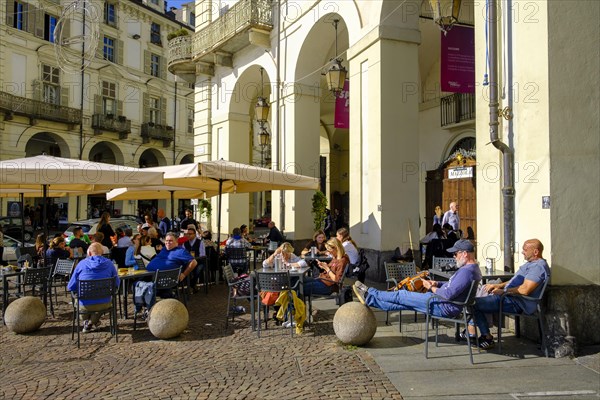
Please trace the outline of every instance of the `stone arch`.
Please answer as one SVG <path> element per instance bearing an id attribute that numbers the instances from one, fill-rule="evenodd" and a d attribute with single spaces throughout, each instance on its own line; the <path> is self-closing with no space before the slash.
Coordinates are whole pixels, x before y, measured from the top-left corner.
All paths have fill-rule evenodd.
<path id="1" fill-rule="evenodd" d="M 115 143 L 107 141 L 100 141 L 89 145 L 89 149 L 87 152 L 87 156 L 83 157 L 91 161 L 108 163 L 118 165 L 124 165 L 124 156 L 122 151 L 120 147 Z"/>
<path id="2" fill-rule="evenodd" d="M 466 139 L 471 138 L 475 140 L 476 134 L 474 129 L 465 129 L 451 138 L 447 143 L 443 151 L 440 156 L 441 157 L 440 162 L 440 168 L 451 154 L 458 143 Z"/>
<path id="3" fill-rule="evenodd" d="M 403 29 L 418 29 L 419 23 L 419 19 L 421 12 L 421 8 L 422 0 L 386 0 L 380 2 L 379 25 L 393 27 Z"/>
<path id="4" fill-rule="evenodd" d="M 165 157 L 158 149 L 149 148 L 144 151 L 140 154 L 139 162 L 137 166 L 141 168 L 148 167 L 164 166 L 167 165 L 167 161 Z"/>
<path id="5" fill-rule="evenodd" d="M 178 164 L 190 164 L 194 163 L 194 155 L 192 154 L 186 154 L 182 156 Z"/>
<path id="6" fill-rule="evenodd" d="M 53 132 L 45 131 L 32 133 L 25 143 L 25 155 L 28 157 L 38 155 L 44 153 L 48 155 L 66 158 L 71 158 L 71 152 L 67 141 L 60 135 Z"/>

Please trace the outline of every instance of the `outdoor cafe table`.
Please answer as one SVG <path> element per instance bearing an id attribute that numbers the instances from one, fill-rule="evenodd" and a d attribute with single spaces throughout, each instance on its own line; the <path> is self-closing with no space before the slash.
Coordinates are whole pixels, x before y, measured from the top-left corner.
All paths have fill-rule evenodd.
<path id="1" fill-rule="evenodd" d="M 256 280 L 256 272 L 267 273 L 280 272 L 289 271 L 290 275 L 290 279 L 295 277 L 299 278 L 300 290 L 300 296 L 302 299 L 304 294 L 303 292 L 304 278 L 311 270 L 311 266 L 301 267 L 302 268 L 292 269 L 264 268 L 250 272 L 250 303 L 251 325 L 253 331 L 256 330 L 255 321 L 255 305 L 254 301 Z M 260 301 L 260 296 L 258 296 L 257 302 Z M 260 309 L 257 311 L 260 312 Z"/>
<path id="2" fill-rule="evenodd" d="M 333 259 L 332 258 L 331 256 L 322 256 L 324 255 L 316 256 L 312 256 L 309 252 L 302 257 L 307 262 L 316 260 L 319 261 L 325 262 L 329 262 Z"/>
<path id="3" fill-rule="evenodd" d="M 482 282 L 485 283 L 489 280 L 500 279 L 503 281 L 509 280 L 514 276 L 513 272 L 504 271 L 493 269 L 495 270 L 487 270 L 484 266 L 480 266 L 481 273 L 482 277 Z M 429 275 L 433 278 L 438 277 L 446 280 L 456 273 L 456 270 L 450 271 L 444 271 L 437 269 L 429 269 Z"/>
<path id="4" fill-rule="evenodd" d="M 130 268 L 123 268 L 118 270 L 118 274 L 123 290 L 123 300 L 125 312 L 124 313 L 124 318 L 128 320 L 128 303 L 127 299 L 128 297 L 129 283 L 145 278 L 149 277 L 153 278 L 155 275 L 155 271 L 139 270 L 134 270 Z"/>

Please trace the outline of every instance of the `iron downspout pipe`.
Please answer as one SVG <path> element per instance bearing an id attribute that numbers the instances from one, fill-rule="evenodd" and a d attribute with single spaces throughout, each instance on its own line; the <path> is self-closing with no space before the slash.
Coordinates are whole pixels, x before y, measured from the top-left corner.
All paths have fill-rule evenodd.
<path id="1" fill-rule="evenodd" d="M 498 136 L 499 119 L 498 70 L 498 52 L 497 48 L 498 44 L 497 33 L 497 0 L 489 0 L 487 4 L 488 10 L 488 18 L 487 23 L 488 33 L 489 73 L 489 82 L 490 142 L 502 153 L 503 165 L 503 185 L 502 189 L 503 199 L 503 221 L 504 225 L 503 234 L 504 244 L 503 249 L 505 270 L 514 272 L 514 199 L 515 195 L 514 182 L 514 150 L 500 140 Z"/>

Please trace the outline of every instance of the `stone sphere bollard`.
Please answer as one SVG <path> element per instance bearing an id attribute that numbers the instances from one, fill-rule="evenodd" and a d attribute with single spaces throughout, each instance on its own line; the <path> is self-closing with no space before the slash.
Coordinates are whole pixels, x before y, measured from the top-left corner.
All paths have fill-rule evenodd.
<path id="1" fill-rule="evenodd" d="M 179 335 L 188 327 L 189 315 L 187 309 L 181 302 L 175 299 L 166 299 L 156 303 L 151 309 L 148 320 L 148 326 L 151 333 L 158 339 L 169 339 Z"/>
<path id="2" fill-rule="evenodd" d="M 338 339 L 345 344 L 356 345 L 362 345 L 366 344 L 372 339 L 376 332 L 377 328 L 377 322 L 374 314 L 370 308 L 358 302 L 348 302 L 341 306 L 334 315 L 333 324 L 334 331 Z"/>
<path id="3" fill-rule="evenodd" d="M 8 330 L 18 334 L 32 332 L 40 328 L 40 327 L 45 321 L 47 312 L 43 302 L 37 297 L 28 296 L 17 299 L 9 304 L 4 315 L 4 320 Z"/>

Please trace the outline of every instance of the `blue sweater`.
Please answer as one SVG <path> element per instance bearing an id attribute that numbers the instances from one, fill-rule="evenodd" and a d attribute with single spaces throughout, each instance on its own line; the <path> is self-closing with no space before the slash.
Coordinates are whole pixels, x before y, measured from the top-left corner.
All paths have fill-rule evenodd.
<path id="1" fill-rule="evenodd" d="M 79 280 L 85 280 L 100 279 L 112 277 L 116 277 L 115 285 L 118 287 L 120 282 L 117 272 L 111 260 L 101 256 L 92 256 L 84 259 L 78 263 L 74 271 L 68 284 L 67 289 L 77 293 Z M 86 306 L 86 305 L 101 304 L 110 302 L 110 298 L 100 298 L 102 299 L 85 300 L 81 300 L 79 304 Z"/>
<path id="2" fill-rule="evenodd" d="M 438 282 L 438 289 L 435 294 L 445 299 L 455 301 L 464 301 L 467 297 L 473 280 L 481 281 L 482 277 L 478 264 L 467 264 L 458 269 L 458 271 L 446 282 Z M 439 306 L 445 311 L 446 315 L 455 316 L 460 312 L 460 307 L 450 303 L 443 303 Z"/>

